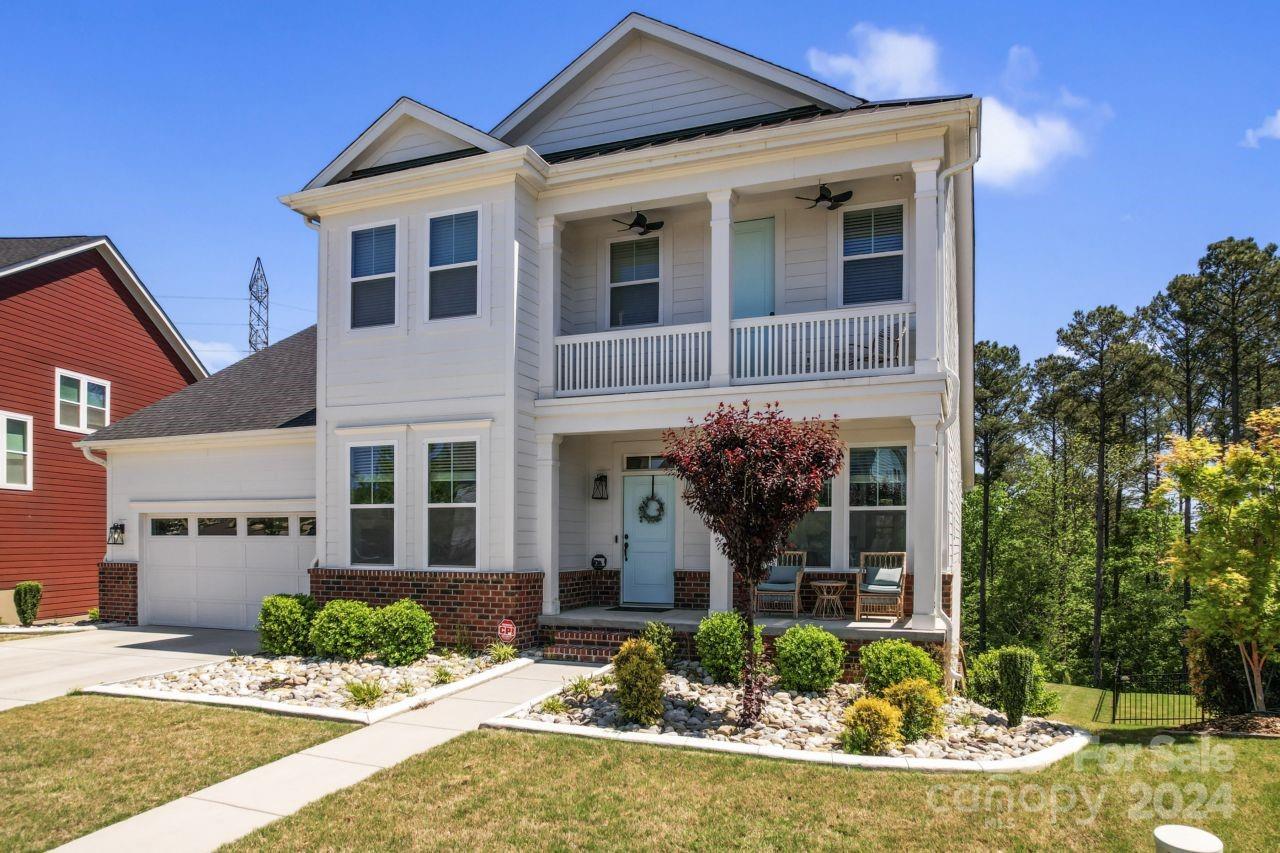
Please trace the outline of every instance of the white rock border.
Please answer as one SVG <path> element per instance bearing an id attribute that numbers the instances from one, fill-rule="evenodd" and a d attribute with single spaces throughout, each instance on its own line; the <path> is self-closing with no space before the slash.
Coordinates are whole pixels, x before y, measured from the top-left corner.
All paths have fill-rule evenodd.
<path id="1" fill-rule="evenodd" d="M 564 691 L 563 685 L 535 697 L 500 716 L 481 723 L 481 728 L 515 730 L 640 743 L 658 746 L 750 755 L 767 758 L 870 769 L 940 772 L 985 772 L 994 774 L 1037 771 L 1078 752 L 1095 740 L 1088 731 L 1075 727 L 1071 737 L 1036 752 L 1012 758 L 993 760 L 975 760 L 879 756 L 803 750 L 728 741 L 720 741 L 670 734 L 620 731 L 613 729 L 514 718 L 515 714 L 521 713 Z M 610 665 L 595 673 L 594 678 L 613 669 Z"/>
<path id="2" fill-rule="evenodd" d="M 489 667 L 464 678 L 432 689 L 392 704 L 369 710 L 355 710 L 294 705 L 250 697 L 206 695 L 176 691 L 166 691 L 133 687 L 120 683 L 101 684 L 81 689 L 82 693 L 248 708 L 286 715 L 335 720 L 369 725 L 441 699 L 535 663 L 533 658 L 519 657 L 514 660 Z M 162 676 L 167 673 L 158 673 L 150 677 Z M 183 667 L 170 672 L 193 668 Z"/>
<path id="3" fill-rule="evenodd" d="M 53 635 L 84 632 L 120 626 L 124 623 L 96 623 L 84 625 L 69 625 L 51 624 L 26 626 L 16 625 L 0 625 L 0 636 L 11 635 L 28 636 Z"/>

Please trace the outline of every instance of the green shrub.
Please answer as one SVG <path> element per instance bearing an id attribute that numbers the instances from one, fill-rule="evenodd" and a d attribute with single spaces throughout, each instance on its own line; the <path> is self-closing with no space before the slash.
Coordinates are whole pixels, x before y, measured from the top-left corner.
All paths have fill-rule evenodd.
<path id="1" fill-rule="evenodd" d="M 652 725 L 663 718 L 662 686 L 664 668 L 656 650 L 649 642 L 638 638 L 632 638 L 625 641 L 613 659 L 618 703 L 622 717 L 643 725 Z"/>
<path id="2" fill-rule="evenodd" d="M 589 700 L 595 696 L 598 691 L 599 687 L 597 682 L 587 676 L 578 676 L 568 682 L 563 691 L 568 695 L 581 701 Z"/>
<path id="3" fill-rule="evenodd" d="M 905 742 L 912 742 L 928 736 L 937 736 L 943 733 L 943 718 L 942 709 L 944 698 L 939 688 L 920 678 L 911 678 L 886 688 L 883 692 L 883 698 L 900 711 L 902 716 L 901 733 Z"/>
<path id="4" fill-rule="evenodd" d="M 445 685 L 453 682 L 457 679 L 452 670 L 445 666 L 438 666 L 434 672 L 433 677 L 433 684 L 437 686 Z"/>
<path id="5" fill-rule="evenodd" d="M 381 699 L 385 692 L 379 681 L 373 679 L 366 681 L 349 681 L 344 688 L 348 695 L 350 704 L 359 707 L 370 707 L 374 705 Z"/>
<path id="6" fill-rule="evenodd" d="M 402 666 L 410 664 L 425 657 L 434 645 L 435 624 L 430 615 L 418 603 L 406 598 L 376 610 L 372 617 L 372 644 L 379 657 L 389 666 Z"/>
<path id="7" fill-rule="evenodd" d="M 1243 665 L 1237 645 L 1228 638 L 1219 636 L 1208 637 L 1196 631 L 1189 631 L 1184 639 L 1187 655 L 1190 690 L 1201 706 L 1211 715 L 1224 716 L 1252 712 L 1247 671 Z M 1273 708 L 1280 699 L 1280 665 L 1269 663 L 1264 667 L 1263 676 L 1266 707 Z"/>
<path id="8" fill-rule="evenodd" d="M 740 682 L 745 661 L 745 649 L 744 644 L 745 622 L 742 616 L 734 611 L 711 613 L 701 621 L 695 635 L 695 644 L 702 667 L 719 683 Z M 755 645 L 757 656 L 763 652 L 761 629 L 758 625 L 755 630 Z"/>
<path id="9" fill-rule="evenodd" d="M 941 668 L 923 648 L 899 639 L 881 639 L 862 647 L 859 651 L 859 659 L 864 675 L 864 685 L 871 694 L 879 695 L 890 686 L 911 678 L 921 678 L 933 684 L 941 684 Z"/>
<path id="10" fill-rule="evenodd" d="M 568 705 L 562 697 L 558 695 L 554 695 L 542 701 L 539 707 L 539 711 L 549 714 L 558 715 L 566 713 L 569 709 Z"/>
<path id="11" fill-rule="evenodd" d="M 13 593 L 13 600 L 19 621 L 22 626 L 30 626 L 36 620 L 40 601 L 42 596 L 42 584 L 37 581 L 21 581 L 15 587 Z"/>
<path id="12" fill-rule="evenodd" d="M 882 754 L 902 743 L 901 725 L 903 716 L 898 709 L 883 699 L 863 696 L 846 709 L 843 719 L 844 727 L 841 738 L 842 747 L 848 752 L 868 754 Z"/>
<path id="13" fill-rule="evenodd" d="M 89 621 L 96 622 L 101 620 L 100 612 L 100 608 L 96 607 L 92 607 L 88 609 L 87 618 Z"/>
<path id="14" fill-rule="evenodd" d="M 671 627 L 665 623 L 654 621 L 648 621 L 638 636 L 653 645 L 664 665 L 669 671 L 675 660 L 676 645 Z"/>
<path id="15" fill-rule="evenodd" d="M 998 651 L 997 660 L 1000 706 L 1006 715 L 1009 727 L 1019 726 L 1033 697 L 1035 664 L 1039 661 L 1034 652 L 1028 649 L 1019 647 L 1006 647 Z"/>
<path id="16" fill-rule="evenodd" d="M 327 603 L 313 619 L 310 634 L 311 645 L 319 656 L 352 660 L 360 659 L 371 650 L 373 635 L 373 610 L 365 602 L 350 600 L 334 600 Z"/>
<path id="17" fill-rule="evenodd" d="M 280 594 L 264 597 L 259 615 L 258 626 L 262 650 L 270 654 L 306 656 L 312 653 L 310 638 L 311 624 L 316 612 L 316 605 L 311 596 Z"/>
<path id="18" fill-rule="evenodd" d="M 844 671 L 845 647 L 842 641 L 829 631 L 815 625 L 798 625 L 790 628 L 776 641 L 774 648 L 774 662 L 783 688 L 790 691 L 807 692 L 825 691 L 837 681 Z"/>
<path id="19" fill-rule="evenodd" d="M 518 650 L 513 646 L 509 644 L 501 642 L 493 642 L 486 649 L 486 654 L 489 658 L 492 664 L 496 665 L 506 663 L 515 659 L 518 654 Z"/>
<path id="20" fill-rule="evenodd" d="M 972 700 L 992 709 L 1006 711 L 1001 705 L 999 686 L 998 657 L 1002 649 L 1020 649 L 1034 655 L 1032 697 L 1023 713 L 1033 716 L 1048 716 L 1059 708 L 1060 696 L 1046 687 L 1047 677 L 1046 670 L 1033 650 L 1024 647 L 1008 646 L 1001 649 L 989 650 L 979 655 L 969 664 L 967 672 L 966 693 Z"/>

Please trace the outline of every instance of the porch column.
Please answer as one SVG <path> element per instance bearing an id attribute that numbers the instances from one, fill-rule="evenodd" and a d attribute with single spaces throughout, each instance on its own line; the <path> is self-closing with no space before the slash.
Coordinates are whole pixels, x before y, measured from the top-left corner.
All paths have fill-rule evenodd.
<path id="1" fill-rule="evenodd" d="M 536 535 L 539 560 L 543 573 L 543 601 L 542 612 L 548 616 L 560 613 L 559 588 L 559 570 L 560 562 L 559 539 L 560 446 L 564 436 L 557 434 L 540 434 L 536 436 L 537 448 L 537 520 Z"/>
<path id="2" fill-rule="evenodd" d="M 711 327 L 710 386 L 729 386 L 731 370 L 731 341 L 733 237 L 733 207 L 737 197 L 731 189 L 709 192 L 707 196 L 711 206 L 710 223 L 710 311 Z"/>
<path id="3" fill-rule="evenodd" d="M 915 205 L 912 238 L 914 244 L 913 263 L 914 301 L 916 313 L 916 342 L 915 369 L 917 373 L 938 372 L 940 368 L 941 312 L 939 278 L 938 192 L 937 174 L 941 161 L 937 159 L 913 161 L 912 166 L 915 176 Z"/>
<path id="4" fill-rule="evenodd" d="M 713 534 L 710 545 L 709 600 L 709 612 L 733 610 L 732 586 L 732 573 L 727 556 L 722 553 L 719 546 L 719 538 Z"/>
<path id="5" fill-rule="evenodd" d="M 940 537 L 941 533 L 939 506 L 941 487 L 939 480 L 938 438 L 939 415 L 911 416 L 914 428 L 909 499 L 911 554 L 914 591 L 909 627 L 933 629 L 943 626 L 937 615 L 939 608 Z"/>
<path id="6" fill-rule="evenodd" d="M 554 340 L 559 330 L 561 303 L 561 238 L 563 223 L 555 217 L 543 217 L 538 220 L 539 250 L 539 396 L 545 398 L 555 395 L 555 357 Z"/>

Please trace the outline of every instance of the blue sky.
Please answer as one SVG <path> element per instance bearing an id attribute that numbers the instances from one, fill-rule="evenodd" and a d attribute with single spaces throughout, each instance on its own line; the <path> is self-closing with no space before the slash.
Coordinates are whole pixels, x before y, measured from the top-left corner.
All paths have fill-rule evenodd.
<path id="1" fill-rule="evenodd" d="M 1112 302 L 1128 308 L 1146 300 L 1174 274 L 1191 270 L 1206 243 L 1230 235 L 1280 241 L 1280 3 L 1138 4 L 1075 2 L 1052 10 L 1040 4 L 976 3 L 869 4 L 844 2 L 561 4 L 539 21 L 528 3 L 216 3 L 18 4 L 5 11 L 6 49 L 0 53 L 0 235 L 109 233 L 214 368 L 247 349 L 243 295 L 255 256 L 262 256 L 272 288 L 272 340 L 314 322 L 315 236 L 275 198 L 300 187 L 398 96 L 407 94 L 481 128 L 489 128 L 632 8 L 871 97 L 968 92 L 986 97 L 985 153 L 978 192 L 978 335 L 1020 345 L 1029 358 L 1054 350 L 1054 332 L 1076 308 Z"/>

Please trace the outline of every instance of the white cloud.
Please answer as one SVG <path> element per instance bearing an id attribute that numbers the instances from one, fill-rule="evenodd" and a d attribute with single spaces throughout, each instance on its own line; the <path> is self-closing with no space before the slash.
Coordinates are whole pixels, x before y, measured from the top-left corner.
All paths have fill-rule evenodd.
<path id="1" fill-rule="evenodd" d="M 234 344 L 222 341 L 205 341 L 190 339 L 189 343 L 209 371 L 215 372 L 239 360 L 243 355 Z"/>
<path id="2" fill-rule="evenodd" d="M 1062 115 L 1046 112 L 1026 116 L 993 96 L 986 96 L 983 103 L 982 156 L 976 168 L 977 180 L 999 187 L 1010 188 L 1044 172 L 1049 166 L 1065 157 L 1082 154 L 1086 147 L 1081 133 L 1071 121 Z"/>
<path id="3" fill-rule="evenodd" d="M 1240 143 L 1243 147 L 1258 148 L 1260 141 L 1267 139 L 1280 140 L 1280 108 L 1274 114 L 1265 118 L 1259 127 L 1246 130 L 1244 137 Z"/>
<path id="4" fill-rule="evenodd" d="M 810 66 L 818 75 L 838 81 L 850 91 L 862 97 L 873 99 L 888 99 L 939 94 L 943 88 L 938 71 L 939 50 L 936 42 L 927 36 L 879 28 L 863 21 L 854 26 L 849 34 L 854 44 L 855 53 L 829 53 L 817 48 L 811 48 L 807 55 Z"/>
<path id="5" fill-rule="evenodd" d="M 1012 45 L 1008 51 L 1005 68 L 1001 77 L 1001 83 L 1008 90 L 1015 92 L 1023 92 L 1032 84 L 1039 75 L 1040 69 L 1039 61 L 1031 48 L 1021 45 Z"/>

